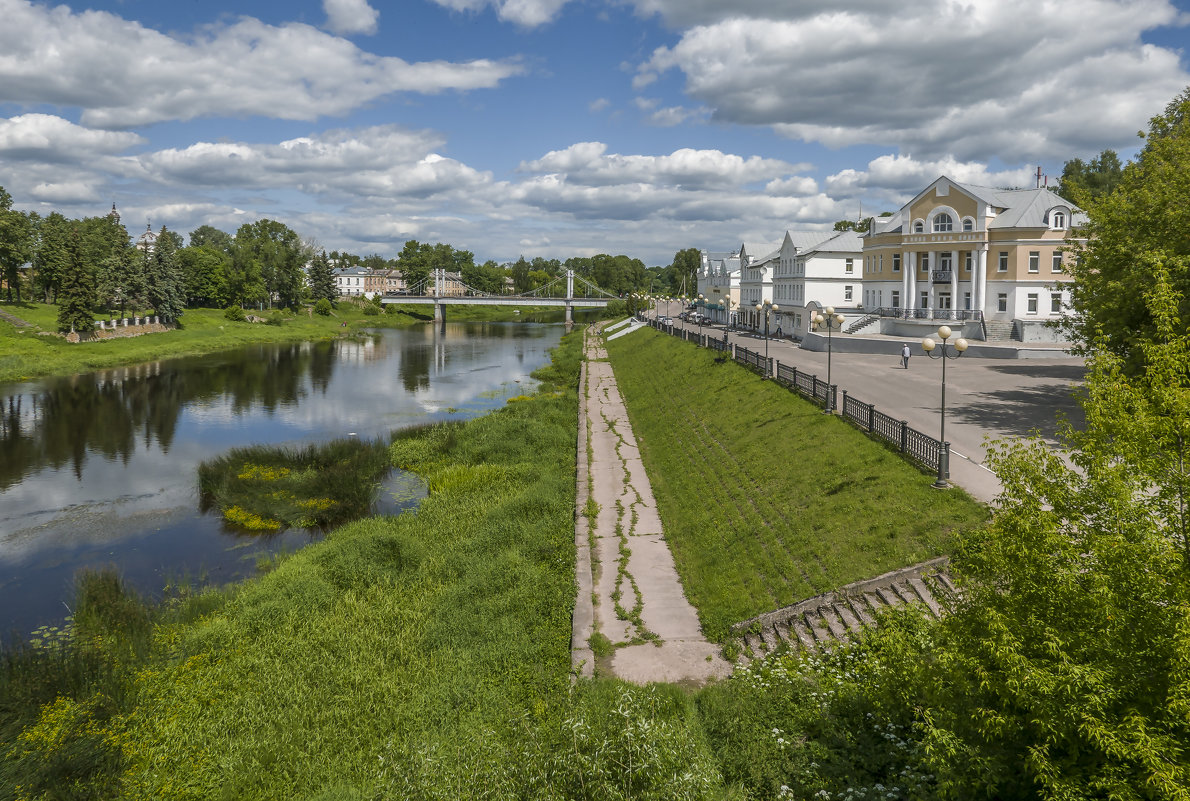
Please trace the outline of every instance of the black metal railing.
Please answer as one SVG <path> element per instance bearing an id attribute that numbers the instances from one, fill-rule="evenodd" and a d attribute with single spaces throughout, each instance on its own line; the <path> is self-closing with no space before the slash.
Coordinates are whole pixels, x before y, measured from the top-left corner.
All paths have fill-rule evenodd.
<path id="1" fill-rule="evenodd" d="M 821 405 L 825 406 L 829 396 L 833 407 L 837 399 L 837 385 L 832 385 L 817 378 L 817 375 L 800 371 L 795 367 L 781 364 L 778 360 L 775 367 L 774 379 L 779 383 L 809 399 Z"/>
<path id="2" fill-rule="evenodd" d="M 869 314 L 875 314 L 885 318 L 910 319 L 922 319 L 927 320 L 934 319 L 968 321 L 983 321 L 983 314 L 982 310 L 930 309 L 911 309 L 895 307 L 881 307 L 874 310 Z"/>
<path id="3" fill-rule="evenodd" d="M 841 415 L 868 433 L 897 447 L 902 454 L 932 471 L 938 471 L 939 458 L 948 457 L 949 445 L 909 427 L 906 421 L 896 419 L 878 410 L 874 404 L 865 403 L 844 391 Z"/>
<path id="4" fill-rule="evenodd" d="M 767 359 L 762 353 L 756 352 L 736 345 L 735 352 L 735 361 L 757 371 L 762 375 L 767 375 Z"/>
<path id="5" fill-rule="evenodd" d="M 954 276 L 953 270 L 932 270 L 932 282 L 936 284 L 947 284 L 951 283 Z"/>

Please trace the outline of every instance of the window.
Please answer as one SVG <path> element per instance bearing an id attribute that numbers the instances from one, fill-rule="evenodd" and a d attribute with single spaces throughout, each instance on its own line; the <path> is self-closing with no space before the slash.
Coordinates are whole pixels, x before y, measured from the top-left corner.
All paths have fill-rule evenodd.
<path id="1" fill-rule="evenodd" d="M 921 309 L 929 309 L 929 291 L 921 291 Z"/>
<path id="2" fill-rule="evenodd" d="M 892 307 L 896 308 L 900 308 L 900 294 L 899 290 L 893 290 L 891 293 L 891 301 Z"/>
<path id="3" fill-rule="evenodd" d="M 973 219 L 969 218 L 965 218 L 962 223 L 962 231 L 967 232 L 973 231 L 974 225 Z"/>
<path id="4" fill-rule="evenodd" d="M 1039 273 L 1040 254 L 1039 251 L 1029 251 L 1028 272 L 1031 273 Z"/>
<path id="5" fill-rule="evenodd" d="M 949 232 L 953 230 L 953 220 L 949 214 L 945 213 L 940 213 L 933 219 L 933 232 Z"/>
<path id="6" fill-rule="evenodd" d="M 1062 312 L 1062 298 L 1061 293 L 1051 293 L 1051 312 L 1057 314 Z"/>
<path id="7" fill-rule="evenodd" d="M 1029 293 L 1027 296 L 1027 314 L 1038 314 L 1038 293 Z"/>
<path id="8" fill-rule="evenodd" d="M 924 233 L 924 223 L 920 220 L 914 222 L 913 227 L 913 233 Z"/>
<path id="9" fill-rule="evenodd" d="M 973 266 L 973 253 L 970 251 L 965 252 L 964 267 L 964 271 L 968 273 L 972 272 Z"/>
<path id="10" fill-rule="evenodd" d="M 1053 273 L 1060 273 L 1064 272 L 1063 255 L 1059 252 L 1055 252 L 1052 257 L 1052 266 L 1051 268 Z"/>
<path id="11" fill-rule="evenodd" d="M 919 253 L 919 262 L 923 275 L 928 275 L 929 269 L 930 256 L 929 252 Z"/>
<path id="12" fill-rule="evenodd" d="M 847 258 L 845 264 L 845 271 L 848 275 L 853 273 L 853 258 Z"/>
<path id="13" fill-rule="evenodd" d="M 852 301 L 853 297 L 853 287 L 849 285 L 844 285 L 844 300 L 848 302 Z"/>
<path id="14" fill-rule="evenodd" d="M 901 268 L 901 253 L 894 253 L 892 257 L 892 272 L 900 272 Z"/>
<path id="15" fill-rule="evenodd" d="M 878 272 L 883 272 L 883 254 L 880 254 L 878 258 Z"/>
<path id="16" fill-rule="evenodd" d="M 1066 217 L 1065 213 L 1061 211 L 1053 212 L 1052 219 L 1052 228 L 1055 230 L 1061 230 L 1066 228 Z"/>
<path id="17" fill-rule="evenodd" d="M 945 251 L 940 254 L 939 263 L 939 270 L 950 272 L 952 270 L 951 255 L 950 251 Z"/>
<path id="18" fill-rule="evenodd" d="M 972 301 L 971 292 L 967 291 L 969 292 L 964 292 L 964 304 L 963 308 L 966 310 L 970 310 L 972 307 Z"/>
<path id="19" fill-rule="evenodd" d="M 1007 312 L 1007 293 L 998 293 L 997 298 L 997 308 L 998 312 Z"/>
<path id="20" fill-rule="evenodd" d="M 998 255 L 998 272 L 1007 272 L 1008 268 L 1008 252 L 1004 251 L 1000 251 Z"/>

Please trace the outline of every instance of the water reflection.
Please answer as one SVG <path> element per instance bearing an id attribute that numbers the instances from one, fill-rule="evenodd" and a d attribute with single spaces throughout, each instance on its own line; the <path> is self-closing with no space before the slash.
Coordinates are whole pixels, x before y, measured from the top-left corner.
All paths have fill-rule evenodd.
<path id="1" fill-rule="evenodd" d="M 204 574 L 212 581 L 228 580 L 252 572 L 258 551 L 298 547 L 311 539 L 307 532 L 287 532 L 265 543 L 229 536 L 216 516 L 197 513 L 196 464 L 231 447 L 253 443 L 294 444 L 351 435 L 374 437 L 415 422 L 478 414 L 521 392 L 563 332 L 557 325 L 447 323 L 445 335 L 428 326 L 406 331 L 388 331 L 356 340 L 247 348 L 236 353 L 156 363 L 86 375 L 0 387 L 0 634 L 14 628 L 24 631 L 61 617 L 74 571 L 83 566 L 113 564 L 136 586 L 152 593 L 170 576 Z"/>

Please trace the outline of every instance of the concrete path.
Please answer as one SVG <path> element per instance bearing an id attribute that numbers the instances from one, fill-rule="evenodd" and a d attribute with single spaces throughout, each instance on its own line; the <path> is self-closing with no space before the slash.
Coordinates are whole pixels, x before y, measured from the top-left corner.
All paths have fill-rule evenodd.
<path id="1" fill-rule="evenodd" d="M 1036 431 L 1052 444 L 1056 442 L 1060 414 L 1079 427 L 1084 417 L 1071 392 L 1085 376 L 1084 360 L 1076 357 L 1035 360 L 963 358 L 947 362 L 946 407 L 946 439 L 952 443 L 951 480 L 981 501 L 990 502 L 1000 493 L 1000 482 L 986 466 L 986 439 L 1015 438 Z M 940 433 L 941 364 L 923 354 L 919 340 L 908 340 L 913 354 L 908 371 L 901 368 L 899 358 L 893 354 L 834 353 L 831 359 L 831 381 L 843 390 L 934 438 Z M 769 357 L 827 379 L 827 354 L 803 350 L 790 340 L 768 340 Z M 744 332 L 731 332 L 729 341 L 762 354 L 765 349 L 765 338 Z M 703 333 L 722 338 L 723 326 L 703 326 Z M 671 308 L 676 315 L 680 304 L 674 303 Z"/>
<path id="2" fill-rule="evenodd" d="M 576 544 L 578 555 L 578 588 L 572 642 L 574 666 L 581 675 L 591 675 L 597 661 L 589 644 L 592 634 L 604 636 L 615 647 L 611 656 L 598 660 L 600 671 L 640 684 L 654 681 L 703 683 L 709 678 L 728 675 L 731 666 L 719 656 L 719 647 L 704 640 L 696 612 L 686 598 L 665 538 L 648 478 L 643 467 L 625 407 L 598 335 L 591 329 L 586 336 L 586 356 L 580 389 L 580 420 Z"/>

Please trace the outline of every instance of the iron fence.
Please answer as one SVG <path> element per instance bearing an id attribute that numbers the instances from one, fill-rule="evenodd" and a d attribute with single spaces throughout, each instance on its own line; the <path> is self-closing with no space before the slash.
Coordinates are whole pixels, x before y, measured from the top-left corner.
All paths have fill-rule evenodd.
<path id="1" fill-rule="evenodd" d="M 864 403 L 843 390 L 842 416 L 870 434 L 894 445 L 907 457 L 936 472 L 939 468 L 939 460 L 948 456 L 948 443 L 943 443 L 908 426 L 906 421 L 898 420 L 876 409 L 875 404 Z"/>
<path id="2" fill-rule="evenodd" d="M 714 351 L 721 352 L 729 352 L 731 348 L 730 344 L 726 341 L 722 339 L 707 337 L 707 347 Z"/>
<path id="3" fill-rule="evenodd" d="M 735 349 L 735 360 L 739 363 L 758 371 L 763 375 L 767 375 L 767 360 L 761 353 L 737 346 Z"/>
<path id="4" fill-rule="evenodd" d="M 837 386 L 818 379 L 817 375 L 800 371 L 795 367 L 782 364 L 778 361 L 775 366 L 774 379 L 779 383 L 813 401 L 825 406 L 828 396 L 832 402 L 832 407 L 837 400 Z"/>

